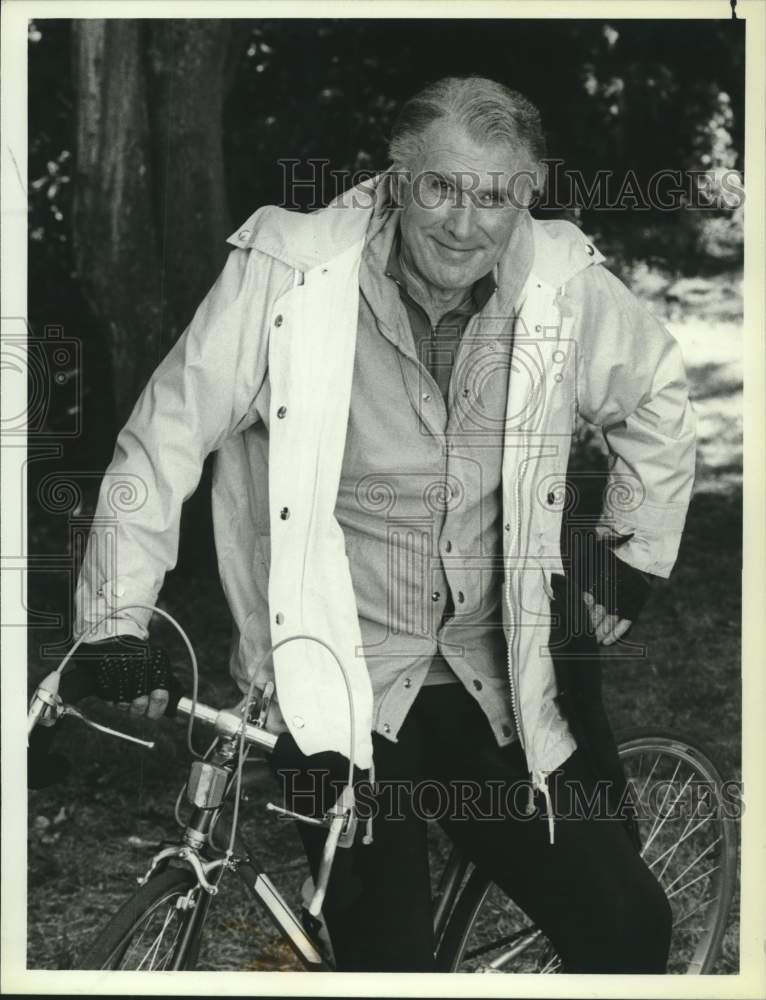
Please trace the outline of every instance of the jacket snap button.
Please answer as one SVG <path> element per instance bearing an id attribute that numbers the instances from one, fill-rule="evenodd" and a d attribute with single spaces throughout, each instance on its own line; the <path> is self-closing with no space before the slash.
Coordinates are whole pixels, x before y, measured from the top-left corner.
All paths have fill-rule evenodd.
<path id="1" fill-rule="evenodd" d="M 452 549 L 452 545 L 451 541 L 447 540 L 445 543 L 444 548 L 445 548 L 445 552 L 450 553 Z"/>
<path id="2" fill-rule="evenodd" d="M 238 233 L 238 238 L 243 241 L 247 240 L 250 236 L 250 231 L 246 230 L 243 230 Z"/>
<path id="3" fill-rule="evenodd" d="M 423 393 L 422 397 L 423 401 L 429 401 L 431 397 L 429 393 Z"/>
<path id="4" fill-rule="evenodd" d="M 555 502 L 555 496 L 553 492 L 548 492 L 546 499 L 548 504 L 549 505 L 553 505 Z"/>
<path id="5" fill-rule="evenodd" d="M 480 680 L 474 679 L 473 682 L 473 687 L 478 691 L 482 690 L 483 686 L 482 682 Z"/>
<path id="6" fill-rule="evenodd" d="M 404 687 L 409 689 L 412 685 L 412 680 L 409 678 L 405 678 L 404 683 Z"/>
<path id="7" fill-rule="evenodd" d="M 284 406 L 280 406 L 277 411 L 277 418 L 282 419 L 287 415 L 287 408 Z"/>
<path id="8" fill-rule="evenodd" d="M 275 317 L 274 323 L 275 327 L 280 327 L 283 323 L 283 316 L 280 314 Z"/>
<path id="9" fill-rule="evenodd" d="M 594 248 L 591 244 L 586 244 L 586 252 L 591 256 L 593 256 L 595 252 Z"/>
<path id="10" fill-rule="evenodd" d="M 390 733 L 391 729 L 390 725 L 386 723 L 386 724 L 383 725 L 383 730 L 386 734 Z"/>
<path id="11" fill-rule="evenodd" d="M 539 324 L 535 326 L 535 332 L 539 333 L 542 332 L 542 325 Z"/>
<path id="12" fill-rule="evenodd" d="M 458 603 L 464 603 L 465 599 L 465 594 L 461 591 L 459 591 L 457 597 L 458 595 Z"/>
<path id="13" fill-rule="evenodd" d="M 284 617 L 283 613 L 279 612 L 278 612 L 275 617 L 276 625 L 280 625 L 284 623 Z"/>
<path id="14" fill-rule="evenodd" d="M 302 728 L 305 726 L 305 722 L 303 718 L 299 716 L 294 716 L 292 720 L 295 727 L 298 728 Z"/>
<path id="15" fill-rule="evenodd" d="M 280 518 L 283 520 L 287 520 L 290 515 L 289 508 L 283 507 L 280 511 Z"/>
<path id="16" fill-rule="evenodd" d="M 435 590 L 432 594 L 432 601 L 437 602 L 440 598 L 440 592 L 436 591 Z"/>

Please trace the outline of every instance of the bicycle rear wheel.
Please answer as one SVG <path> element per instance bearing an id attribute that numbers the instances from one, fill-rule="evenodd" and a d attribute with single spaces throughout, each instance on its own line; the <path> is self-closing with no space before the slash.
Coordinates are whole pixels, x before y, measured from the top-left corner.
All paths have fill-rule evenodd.
<path id="1" fill-rule="evenodd" d="M 737 855 L 733 802 L 728 800 L 720 772 L 707 754 L 674 734 L 634 731 L 620 738 L 620 753 L 637 813 L 644 858 L 664 888 L 673 910 L 673 929 L 668 974 L 703 974 L 712 972 L 721 947 L 736 885 Z M 524 913 L 475 868 L 465 883 L 446 926 L 437 955 L 438 968 L 448 971 L 485 972 L 556 972 L 560 963 L 551 945 Z"/>
<path id="2" fill-rule="evenodd" d="M 79 967 L 83 969 L 142 971 L 190 970 L 195 967 L 205 913 L 198 912 L 198 907 L 206 908 L 206 901 L 201 899 L 196 877 L 188 870 L 179 868 L 167 870 L 153 877 L 124 904 L 99 934 Z"/>

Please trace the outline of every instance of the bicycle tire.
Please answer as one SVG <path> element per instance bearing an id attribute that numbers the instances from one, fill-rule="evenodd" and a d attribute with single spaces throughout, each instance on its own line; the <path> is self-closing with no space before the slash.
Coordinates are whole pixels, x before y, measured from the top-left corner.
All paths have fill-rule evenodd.
<path id="1" fill-rule="evenodd" d="M 638 820 L 642 838 L 642 854 L 652 868 L 665 859 L 660 879 L 674 909 L 674 925 L 668 974 L 710 974 L 718 958 L 737 882 L 737 850 L 735 822 L 723 809 L 723 781 L 719 769 L 707 751 L 672 732 L 641 729 L 620 733 L 619 748 L 629 781 L 635 783 L 635 766 L 641 755 L 656 754 L 658 778 L 672 766 L 671 779 L 663 779 L 670 790 L 676 778 L 681 787 L 675 806 L 687 790 L 712 797 L 715 807 L 711 814 L 715 827 L 700 855 L 688 862 L 688 845 L 679 859 L 689 872 L 703 856 L 717 862 L 709 883 L 712 893 L 709 903 L 698 907 L 702 914 L 693 942 L 687 933 L 680 935 L 679 916 L 684 923 L 684 914 L 679 912 L 679 904 L 672 902 L 681 892 L 668 893 L 668 885 L 674 887 L 680 877 L 669 871 L 670 862 L 694 832 L 694 810 L 682 829 L 689 835 L 672 847 L 651 851 L 659 834 L 651 835 L 655 825 L 667 825 L 671 813 L 663 820 L 657 815 L 649 828 L 638 801 Z M 559 961 L 551 944 L 514 904 L 477 869 L 473 868 L 456 900 L 437 951 L 437 968 L 443 971 L 506 972 L 557 972 Z M 484 925 L 491 924 L 489 935 Z"/>
<path id="2" fill-rule="evenodd" d="M 130 898 L 114 915 L 98 935 L 79 967 L 88 970 L 159 971 L 171 969 L 193 970 L 196 966 L 204 920 L 196 920 L 187 938 L 185 932 L 189 921 L 195 919 L 195 909 L 179 909 L 177 903 L 197 885 L 197 879 L 189 869 L 171 868 L 155 875 Z M 146 933 L 153 920 L 159 929 L 147 938 Z M 197 897 L 197 907 L 205 902 Z"/>

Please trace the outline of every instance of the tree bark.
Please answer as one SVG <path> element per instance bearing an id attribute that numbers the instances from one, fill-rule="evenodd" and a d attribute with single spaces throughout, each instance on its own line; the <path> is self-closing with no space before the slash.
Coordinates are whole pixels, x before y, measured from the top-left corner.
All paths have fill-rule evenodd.
<path id="1" fill-rule="evenodd" d="M 145 76 L 141 62 L 139 21 L 99 20 L 77 20 L 73 31 L 75 84 L 77 97 L 76 147 L 76 171 L 74 182 L 73 240 L 76 268 L 88 305 L 107 336 L 112 362 L 115 417 L 120 425 L 124 422 L 147 375 L 147 363 L 158 354 L 162 322 L 162 302 L 157 235 L 152 207 L 152 179 Z"/>
<path id="2" fill-rule="evenodd" d="M 223 104 L 232 66 L 247 35 L 239 22 L 220 20 L 82 20 L 74 22 L 74 65 L 77 112 L 75 196 L 73 236 L 76 267 L 89 306 L 105 330 L 113 363 L 115 419 L 121 427 L 145 381 L 188 322 L 221 268 L 226 255 L 225 238 L 230 229 L 226 200 L 223 154 Z"/>

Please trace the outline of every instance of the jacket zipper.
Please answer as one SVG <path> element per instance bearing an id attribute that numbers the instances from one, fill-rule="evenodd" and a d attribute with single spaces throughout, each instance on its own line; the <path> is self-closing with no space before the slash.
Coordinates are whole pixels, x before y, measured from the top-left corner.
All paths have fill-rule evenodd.
<path id="1" fill-rule="evenodd" d="M 517 687 L 514 681 L 513 670 L 512 643 L 514 638 L 515 623 L 511 599 L 511 583 L 509 567 L 506 563 L 505 597 L 509 622 L 509 637 L 507 645 L 507 670 L 510 688 L 512 712 L 522 748 L 526 754 L 526 742 L 522 725 Z M 536 790 L 542 793 L 544 798 L 550 845 L 554 844 L 554 818 L 548 782 L 549 772 L 537 769 L 530 771 L 530 790 L 528 806 L 528 814 L 534 812 L 534 794 Z M 513 518 L 510 524 L 511 532 L 508 547 L 509 556 L 513 538 L 518 536 L 520 518 L 519 513 L 519 500 L 514 505 Z M 523 451 L 527 452 L 525 439 Z M 520 485 L 516 489 L 520 494 Z"/>

